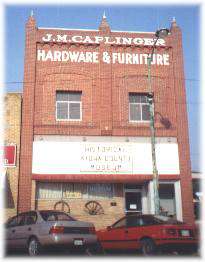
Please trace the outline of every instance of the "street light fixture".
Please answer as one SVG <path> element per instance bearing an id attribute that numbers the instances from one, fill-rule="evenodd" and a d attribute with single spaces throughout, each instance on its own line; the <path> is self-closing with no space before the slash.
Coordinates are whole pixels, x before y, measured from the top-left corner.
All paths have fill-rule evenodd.
<path id="1" fill-rule="evenodd" d="M 160 123 L 167 129 L 169 129 L 171 126 L 172 125 L 169 119 L 165 117 L 162 116 L 161 113 L 157 112 L 155 112 L 155 116 L 158 115 L 160 116 Z"/>
<path id="2" fill-rule="evenodd" d="M 153 44 L 151 53 L 148 57 L 148 66 L 149 64 L 149 60 L 150 62 L 150 66 L 153 59 L 153 56 L 156 45 L 159 38 L 165 38 L 170 33 L 169 29 L 165 28 L 161 28 L 163 29 L 160 29 L 155 32 L 155 36 L 157 37 L 155 40 L 154 44 Z"/>
<path id="3" fill-rule="evenodd" d="M 159 38 L 163 38 L 167 36 L 169 33 L 169 29 L 165 28 L 164 28 L 157 30 L 155 34 L 155 36 Z"/>
<path id="4" fill-rule="evenodd" d="M 156 162 L 155 142 L 155 138 L 154 113 L 154 95 L 152 90 L 151 81 L 151 65 L 153 58 L 154 52 L 158 39 L 166 37 L 169 33 L 169 29 L 163 28 L 156 31 L 155 36 L 157 37 L 152 47 L 152 50 L 150 54 L 147 59 L 148 67 L 148 85 L 149 91 L 147 96 L 149 105 L 150 121 L 151 138 L 152 158 L 153 179 L 154 196 L 154 200 L 155 212 L 156 215 L 160 213 L 160 207 L 159 192 L 158 173 Z"/>

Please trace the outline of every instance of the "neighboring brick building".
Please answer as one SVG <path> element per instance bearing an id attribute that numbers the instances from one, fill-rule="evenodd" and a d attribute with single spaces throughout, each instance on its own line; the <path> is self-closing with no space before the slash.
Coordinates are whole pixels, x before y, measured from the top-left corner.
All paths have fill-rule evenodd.
<path id="1" fill-rule="evenodd" d="M 193 171 L 192 172 L 192 178 L 193 196 L 194 209 L 195 221 L 199 223 L 202 221 L 202 212 L 201 214 L 202 206 L 203 197 L 202 182 L 202 178 L 203 174 L 199 172 Z"/>
<path id="2" fill-rule="evenodd" d="M 19 193 L 19 210 L 42 209 L 53 208 L 58 201 L 64 200 L 69 206 L 72 214 L 77 218 L 95 222 L 96 227 L 102 227 L 108 225 L 128 212 L 154 213 L 150 128 L 147 95 L 148 91 L 148 75 L 147 58 L 151 51 L 155 36 L 153 32 L 112 32 L 104 16 L 98 30 L 84 30 L 48 28 L 36 27 L 36 20 L 30 16 L 26 26 L 25 66 L 23 100 Z M 160 183 L 160 200 L 161 206 L 165 213 L 190 223 L 194 222 L 188 132 L 181 32 L 174 20 L 171 25 L 171 34 L 165 39 L 158 40 L 151 69 L 152 77 L 152 86 L 155 102 L 156 152 Z M 97 201 L 101 208 L 98 215 L 90 215 L 86 210 L 86 204 L 90 201 Z M 167 118 L 171 124 L 168 128 L 161 119 Z"/>
<path id="3" fill-rule="evenodd" d="M 12 216 L 16 215 L 17 211 L 18 188 L 19 170 L 19 165 L 20 143 L 21 117 L 21 97 L 22 97 L 21 93 L 7 93 L 4 97 L 4 126 L 5 130 L 4 134 L 5 152 L 5 159 L 8 159 L 5 162 L 5 176 L 6 180 L 5 187 L 5 219 Z"/>

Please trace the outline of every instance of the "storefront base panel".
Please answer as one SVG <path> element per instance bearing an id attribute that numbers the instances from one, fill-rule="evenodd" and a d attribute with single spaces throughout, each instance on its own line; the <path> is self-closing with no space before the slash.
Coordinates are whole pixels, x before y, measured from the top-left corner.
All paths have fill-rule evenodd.
<path id="1" fill-rule="evenodd" d="M 116 197 L 118 198 L 113 198 L 108 200 L 102 199 L 103 200 L 95 199 L 61 199 L 64 201 L 69 205 L 70 211 L 70 215 L 79 220 L 81 220 L 94 223 L 97 230 L 98 229 L 103 228 L 114 223 L 115 221 L 123 216 L 124 216 L 124 199 L 121 197 Z M 54 199 L 56 200 L 36 200 L 36 209 L 40 210 L 51 209 L 53 210 L 56 203 L 62 200 L 58 199 Z M 99 210 L 99 214 L 94 215 L 90 215 L 86 209 L 85 206 L 89 201 L 95 201 L 101 205 L 102 209 L 103 210 Z M 66 208 L 65 206 L 65 210 L 66 212 Z"/>

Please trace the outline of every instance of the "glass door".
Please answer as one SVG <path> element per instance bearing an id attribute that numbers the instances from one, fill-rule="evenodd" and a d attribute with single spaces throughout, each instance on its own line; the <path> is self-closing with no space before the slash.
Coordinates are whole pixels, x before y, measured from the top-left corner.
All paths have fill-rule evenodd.
<path id="1" fill-rule="evenodd" d="M 141 213 L 142 211 L 142 195 L 141 191 L 137 192 L 126 192 L 125 190 L 125 211 L 126 213 L 137 212 Z"/>

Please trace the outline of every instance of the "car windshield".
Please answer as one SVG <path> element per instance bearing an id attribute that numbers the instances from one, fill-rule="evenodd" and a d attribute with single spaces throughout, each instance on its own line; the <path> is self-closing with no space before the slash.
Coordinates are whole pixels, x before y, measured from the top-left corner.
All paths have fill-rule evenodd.
<path id="1" fill-rule="evenodd" d="M 169 217 L 158 215 L 154 217 L 155 219 L 161 221 L 161 223 L 163 223 L 167 221 L 168 221 Z"/>
<path id="2" fill-rule="evenodd" d="M 76 221 L 76 219 L 75 219 L 69 215 L 63 212 L 53 211 L 40 211 L 41 217 L 42 217 L 44 221 Z"/>
<path id="3" fill-rule="evenodd" d="M 177 220 L 171 217 L 161 216 L 159 215 L 154 217 L 162 222 L 162 223 L 167 224 L 183 224 L 183 222 Z"/>

